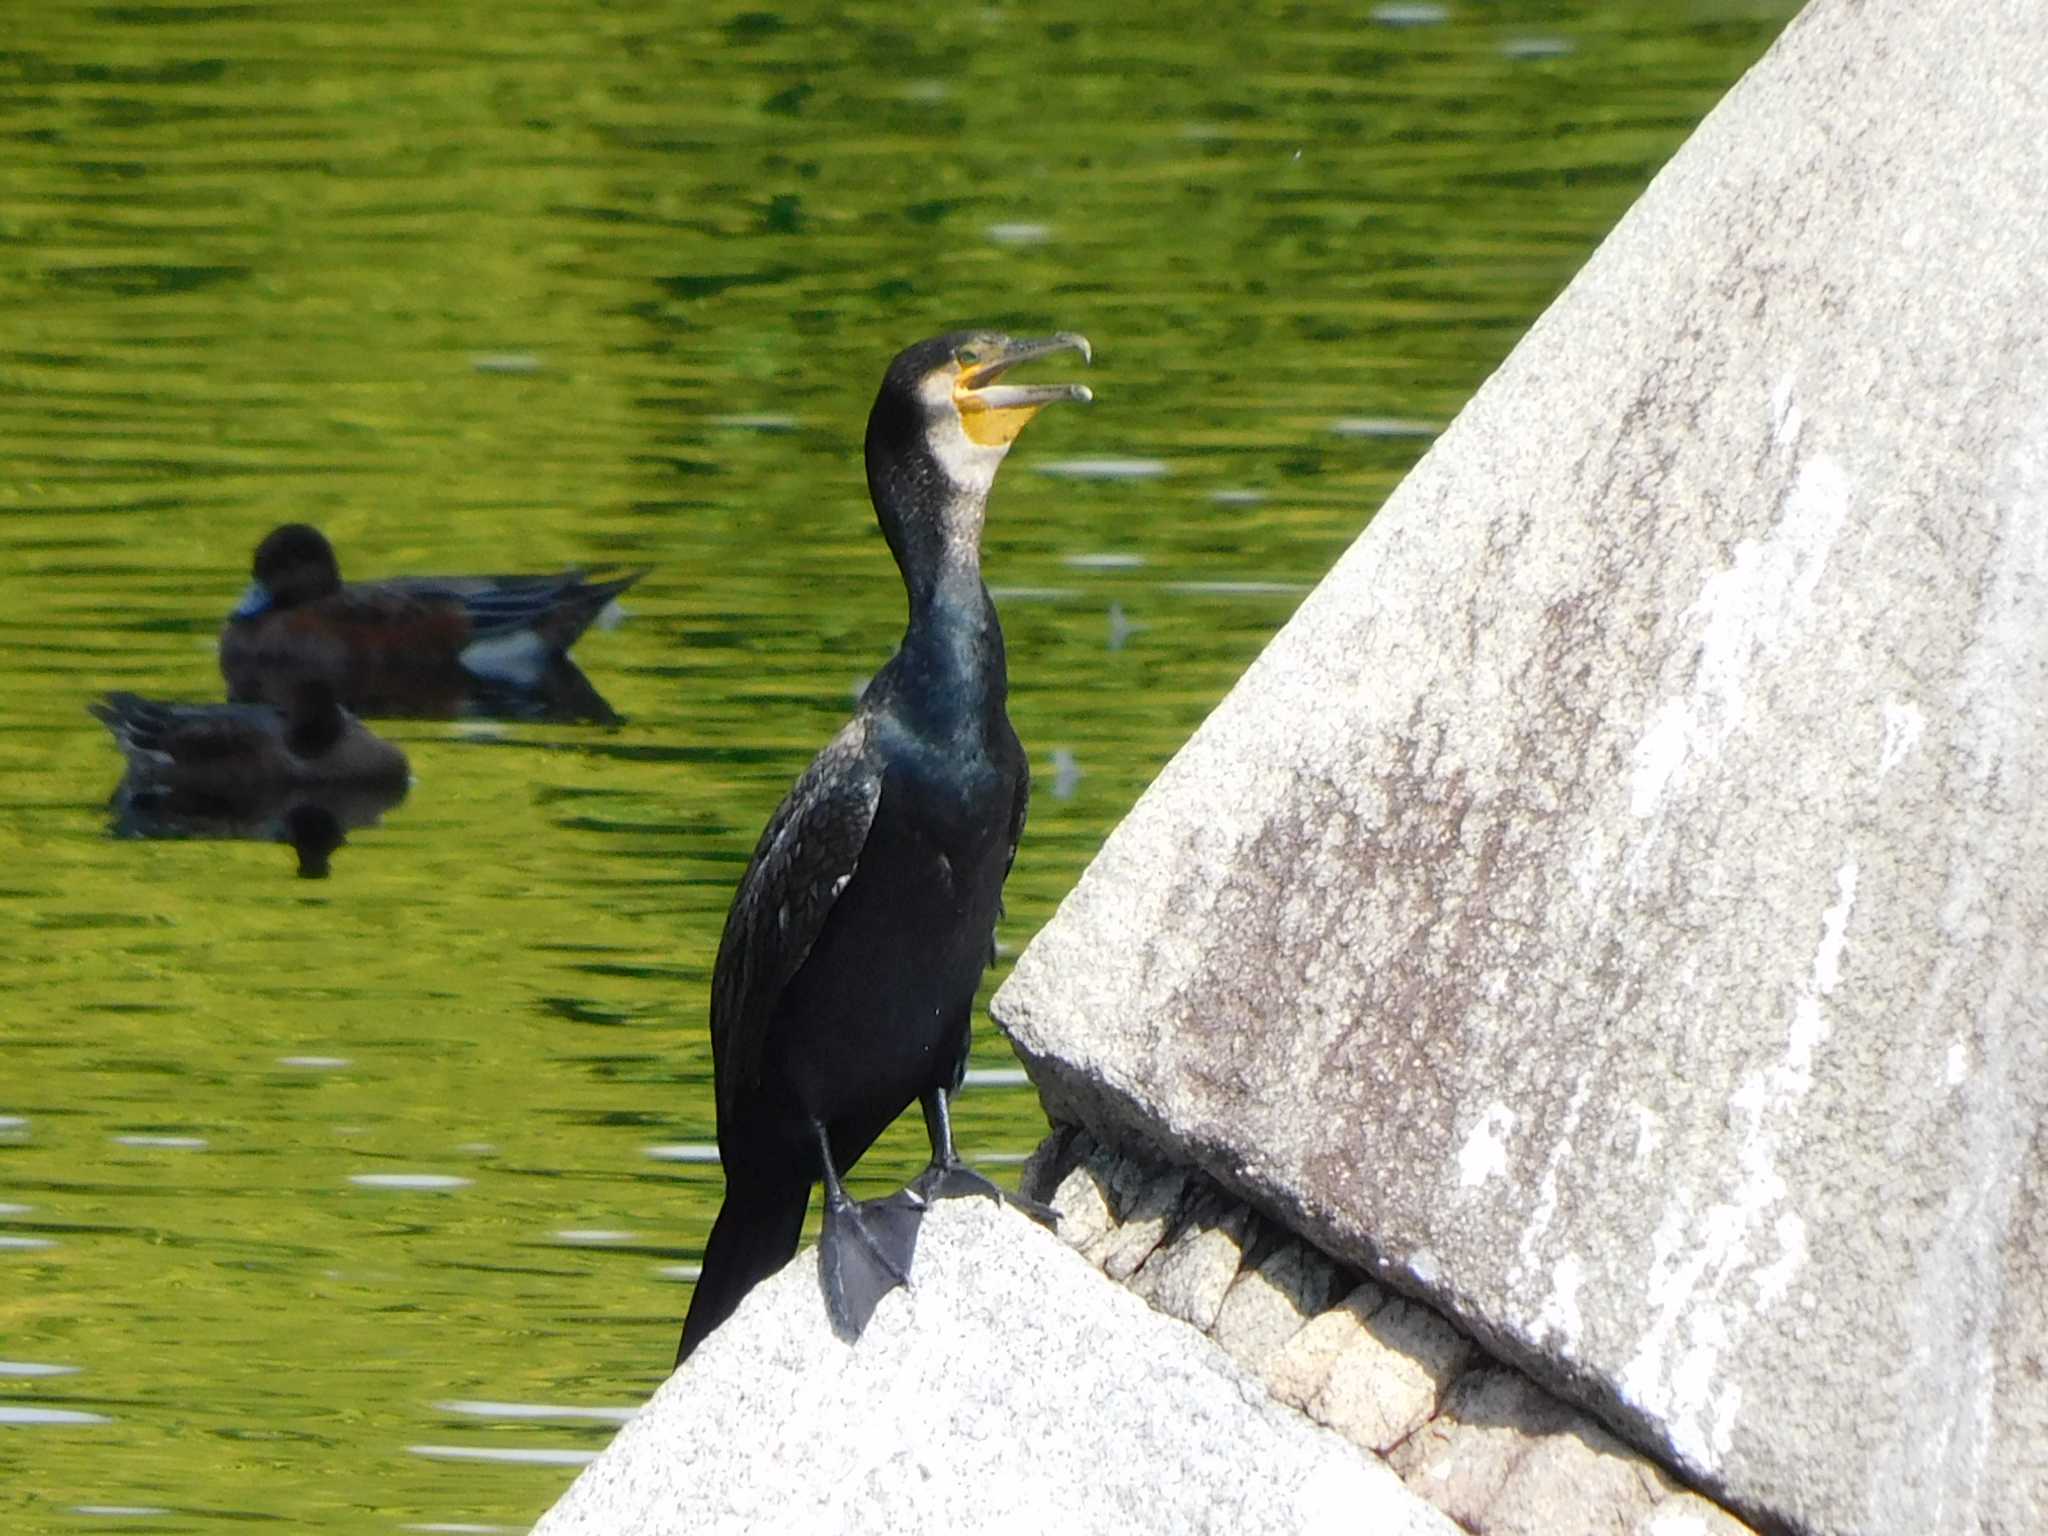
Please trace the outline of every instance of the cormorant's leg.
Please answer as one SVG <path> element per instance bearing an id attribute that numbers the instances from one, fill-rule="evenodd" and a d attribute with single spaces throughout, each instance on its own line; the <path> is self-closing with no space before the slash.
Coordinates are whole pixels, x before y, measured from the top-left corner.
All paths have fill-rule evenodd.
<path id="1" fill-rule="evenodd" d="M 912 1183 L 909 1190 L 926 1201 L 954 1197 L 979 1196 L 1012 1205 L 1047 1228 L 1055 1228 L 1060 1215 L 1054 1208 L 1004 1190 L 968 1167 L 958 1154 L 952 1137 L 948 1093 L 935 1087 L 922 1094 L 921 1103 L 932 1148 L 932 1159 L 926 1170 Z"/>
<path id="2" fill-rule="evenodd" d="M 849 1342 L 857 1340 L 882 1297 L 907 1282 L 926 1202 L 908 1190 L 869 1202 L 855 1202 L 847 1195 L 833 1162 L 829 1135 L 822 1123 L 813 1121 L 826 1191 L 824 1218 L 819 1247 L 821 1276 L 829 1317 L 836 1333 Z"/>

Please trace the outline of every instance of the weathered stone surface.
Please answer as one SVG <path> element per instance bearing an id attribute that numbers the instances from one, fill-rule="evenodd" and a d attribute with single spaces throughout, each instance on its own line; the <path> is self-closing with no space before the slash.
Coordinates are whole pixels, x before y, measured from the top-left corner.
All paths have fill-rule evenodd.
<path id="1" fill-rule="evenodd" d="M 1054 1126 L 1019 1168 L 1018 1189 L 1025 1197 L 1049 1203 L 1059 1186 L 1096 1148 L 1093 1138 L 1085 1132 L 1070 1126 Z"/>
<path id="2" fill-rule="evenodd" d="M 1105 1179 L 1091 1158 L 1081 1162 L 1068 1172 L 1044 1198 L 1059 1212 L 1057 1231 L 1061 1239 L 1085 1254 L 1108 1237 L 1116 1223 Z"/>
<path id="3" fill-rule="evenodd" d="M 1128 1531 L 1138 1530 L 1458 1536 L 1446 1518 L 1407 1490 L 1383 1463 L 1278 1405 L 1200 1334 L 1157 1313 L 1015 1212 L 975 1199 L 941 1202 L 924 1224 L 910 1290 L 885 1299 L 856 1347 L 838 1341 L 825 1319 L 810 1252 L 765 1284 L 651 1399 L 536 1527 L 537 1536 L 664 1536 L 681 1532 Z"/>
<path id="4" fill-rule="evenodd" d="M 1304 1410 L 1315 1399 L 1337 1358 L 1354 1343 L 1363 1338 L 1367 1319 L 1390 1299 L 1384 1290 L 1368 1281 L 1355 1286 L 1339 1304 L 1311 1318 L 1279 1351 L 1264 1374 L 1265 1387 L 1279 1400 Z"/>
<path id="5" fill-rule="evenodd" d="M 1275 1396 L 1365 1448 L 1385 1453 L 1435 1415 L 1446 1388 L 1473 1356 L 1472 1344 L 1432 1311 L 1394 1297 L 1368 1282 L 1358 1287 L 1341 1306 L 1319 1316 L 1295 1334 L 1268 1366 L 1265 1383 Z"/>
<path id="6" fill-rule="evenodd" d="M 1156 1168 L 1135 1158 L 1114 1163 L 1108 1170 L 1105 1180 L 1118 1223 L 1084 1251 L 1087 1257 L 1114 1280 L 1125 1281 L 1154 1253 L 1179 1214 L 1187 1192 L 1188 1171 L 1170 1166 Z"/>
<path id="7" fill-rule="evenodd" d="M 1722 1509 L 1695 1493 L 1681 1492 L 1672 1495 L 1657 1504 L 1630 1528 L 1630 1536 L 1755 1536 L 1750 1528 Z"/>
<path id="8" fill-rule="evenodd" d="M 1921 1533 L 2048 1530 L 2048 881 L 2048 38 L 2037 1 L 1817 0 L 1699 130 L 1134 811 L 995 1001 L 1055 1113 L 1198 1165 L 1334 1255 L 1416 1294 L 1744 1510 L 1819 1532 Z"/>
<path id="9" fill-rule="evenodd" d="M 1240 1200 L 1212 1190 L 1191 1204 L 1180 1229 L 1130 1279 L 1130 1289 L 1157 1309 L 1207 1332 L 1213 1325 L 1226 1295 L 1242 1266 L 1246 1239 L 1253 1223 L 1252 1213 Z"/>
<path id="10" fill-rule="evenodd" d="M 1396 1450 L 1389 1460 L 1413 1489 L 1478 1536 L 1635 1536 L 1640 1524 L 1676 1489 L 1661 1470 L 1588 1418 L 1547 1395 L 1517 1371 L 1495 1366 L 1473 1371 L 1456 1381 L 1438 1417 Z"/>
<path id="11" fill-rule="evenodd" d="M 1241 1271 L 1227 1291 L 1212 1328 L 1212 1338 L 1245 1368 L 1264 1375 L 1270 1362 L 1309 1320 L 1333 1305 L 1345 1289 L 1341 1271 L 1328 1257 L 1296 1239 L 1275 1243 L 1257 1263 Z"/>
<path id="12" fill-rule="evenodd" d="M 1385 1453 L 1436 1414 L 1446 1388 L 1474 1354 L 1472 1343 L 1433 1312 L 1414 1303 L 1396 1298 L 1367 1318 L 1363 1337 L 1334 1362 L 1308 1410 L 1310 1416 L 1365 1448 Z"/>

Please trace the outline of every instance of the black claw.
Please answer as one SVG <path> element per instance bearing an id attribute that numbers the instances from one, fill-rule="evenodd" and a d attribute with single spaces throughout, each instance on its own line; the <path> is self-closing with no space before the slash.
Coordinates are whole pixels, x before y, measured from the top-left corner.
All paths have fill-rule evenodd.
<path id="1" fill-rule="evenodd" d="M 1056 1232 L 1062 1214 L 1056 1207 L 1017 1194 L 1005 1192 L 1002 1196 L 1004 1203 L 1009 1204 L 1047 1230 Z"/>
<path id="2" fill-rule="evenodd" d="M 939 1199 L 969 1197 L 987 1198 L 1015 1208 L 1049 1230 L 1056 1230 L 1059 1212 L 1053 1207 L 1004 1190 L 962 1163 L 943 1164 L 934 1162 L 910 1185 L 910 1190 L 928 1203 Z"/>
<path id="3" fill-rule="evenodd" d="M 907 1285 L 926 1201 L 909 1190 L 879 1200 L 836 1203 L 828 1201 L 820 1241 L 820 1270 L 828 1314 L 835 1332 L 849 1343 L 859 1339 L 880 1300 L 892 1290 Z"/>

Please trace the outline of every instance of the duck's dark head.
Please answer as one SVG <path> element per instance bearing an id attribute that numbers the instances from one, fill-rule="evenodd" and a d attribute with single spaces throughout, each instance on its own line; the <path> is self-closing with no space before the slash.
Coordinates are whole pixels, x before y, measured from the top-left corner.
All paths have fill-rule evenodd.
<path id="1" fill-rule="evenodd" d="M 976 563 L 986 497 L 1003 457 L 1025 426 L 1049 403 L 1092 399 L 1086 385 L 1011 383 L 1005 377 L 1018 366 L 1055 353 L 1073 350 L 1089 361 L 1092 352 L 1086 338 L 1070 331 L 1039 339 L 1016 339 L 991 330 L 964 330 L 936 336 L 905 349 L 891 362 L 869 417 L 866 439 L 867 473 L 879 520 L 914 595 L 944 563 Z"/>
<path id="2" fill-rule="evenodd" d="M 329 752 L 341 738 L 347 726 L 347 720 L 332 684 L 323 678 L 304 678 L 294 685 L 285 718 L 287 747 L 295 756 L 307 760 L 319 758 Z"/>
<path id="3" fill-rule="evenodd" d="M 330 595 L 341 587 L 341 577 L 333 548 L 320 530 L 304 524 L 288 524 L 276 528 L 258 544 L 252 563 L 252 582 L 230 617 L 247 620 L 274 608 L 288 608 Z"/>

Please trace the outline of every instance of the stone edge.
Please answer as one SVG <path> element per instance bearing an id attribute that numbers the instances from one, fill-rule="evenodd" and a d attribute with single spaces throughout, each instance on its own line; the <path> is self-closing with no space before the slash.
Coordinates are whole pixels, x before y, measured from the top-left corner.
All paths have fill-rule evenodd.
<path id="1" fill-rule="evenodd" d="M 1383 1460 L 1413 1492 L 1465 1529 L 1477 1532 L 1563 1528 L 1557 1522 L 1642 1536 L 1755 1536 L 1754 1530 L 1576 1408 L 1493 1356 L 1442 1314 L 1332 1258 L 1298 1233 L 1299 1223 L 1271 1221 L 1212 1177 L 1152 1148 L 1105 1145 L 1079 1126 L 1057 1122 L 1022 1170 L 1021 1191 L 1060 1209 L 1059 1236 L 1107 1276 L 1210 1338 L 1276 1398 Z"/>

